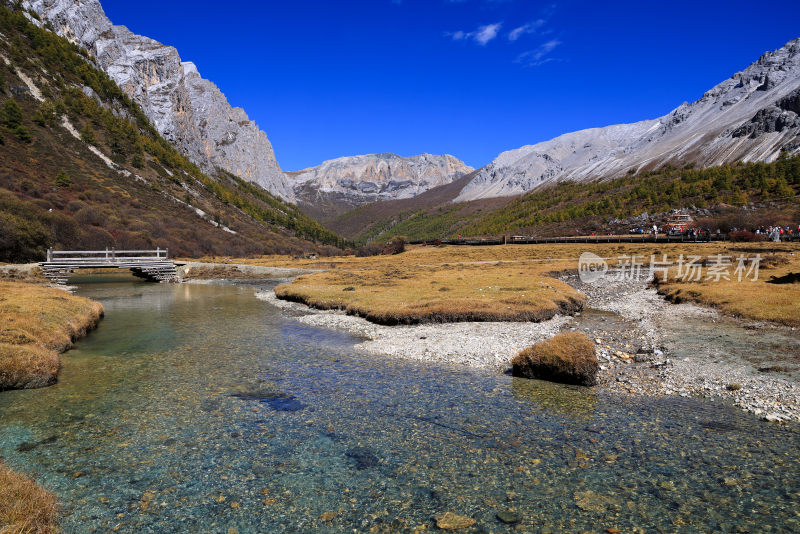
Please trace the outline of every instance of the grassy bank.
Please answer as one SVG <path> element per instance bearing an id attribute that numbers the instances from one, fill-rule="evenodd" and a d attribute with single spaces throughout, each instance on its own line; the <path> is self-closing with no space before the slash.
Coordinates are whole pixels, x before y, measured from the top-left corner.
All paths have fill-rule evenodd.
<path id="1" fill-rule="evenodd" d="M 501 264 L 479 266 L 469 265 L 387 267 L 317 273 L 300 277 L 293 282 L 275 288 L 275 294 L 282 299 L 296 301 L 321 309 L 341 309 L 380 324 L 411 324 L 428 322 L 483 321 L 539 321 L 548 319 L 559 313 L 570 314 L 583 308 L 584 297 L 565 283 L 543 275 L 529 265 L 509 268 Z"/>
<path id="2" fill-rule="evenodd" d="M 480 247 L 411 247 L 404 254 L 363 258 L 347 257 L 296 260 L 286 256 L 271 256 L 250 260 L 236 260 L 246 264 L 324 269 L 329 272 L 304 276 L 275 290 L 281 297 L 304 302 L 322 308 L 339 308 L 390 322 L 392 316 L 421 321 L 427 312 L 432 316 L 444 309 L 465 319 L 473 310 L 468 307 L 480 304 L 487 319 L 493 313 L 510 319 L 528 315 L 543 317 L 554 303 L 565 302 L 574 297 L 547 273 L 577 269 L 580 253 L 589 251 L 605 258 L 613 265 L 621 258 L 634 256 L 648 264 L 652 255 L 676 262 L 680 256 L 700 256 L 704 259 L 720 254 L 732 258 L 731 281 L 704 280 L 708 274 L 707 265 L 702 272 L 701 282 L 676 280 L 677 268 L 671 270 L 668 282 L 659 286 L 659 292 L 674 300 L 695 302 L 734 316 L 800 327 L 800 283 L 769 283 L 772 278 L 785 279 L 793 273 L 800 273 L 800 243 L 759 243 L 645 244 L 587 244 L 515 245 Z M 736 281 L 733 272 L 736 257 L 742 254 L 747 257 L 762 256 L 758 280 Z M 533 303 L 505 302 L 523 294 L 537 300 Z"/>
<path id="3" fill-rule="evenodd" d="M 71 347 L 73 341 L 83 336 L 97 325 L 104 312 L 103 306 L 99 303 L 80 297 L 73 296 L 62 290 L 26 283 L 0 281 L 0 390 L 44 387 L 55 383 L 60 364 L 59 353 Z"/>
<path id="4" fill-rule="evenodd" d="M 670 269 L 666 282 L 656 284 L 660 293 L 673 302 L 689 301 L 716 308 L 726 314 L 743 318 L 766 321 L 789 326 L 800 326 L 800 245 L 796 244 L 730 244 L 718 252 L 732 259 L 731 279 L 707 280 L 709 266 L 705 266 L 701 281 L 678 280 L 678 268 Z M 753 274 L 742 273 L 742 282 L 733 273 L 739 256 L 751 257 L 757 254 L 761 256 L 757 279 L 753 280 Z M 751 265 L 746 263 L 746 269 Z"/>
<path id="5" fill-rule="evenodd" d="M 0 534 L 47 534 L 57 532 L 57 510 L 55 496 L 46 490 L 40 487 L 32 480 L 6 467 L 0 461 Z"/>
<path id="6" fill-rule="evenodd" d="M 548 319 L 559 313 L 570 314 L 583 308 L 584 297 L 568 285 L 548 275 L 552 271 L 568 267 L 533 261 L 526 261 L 511 254 L 498 261 L 490 251 L 426 247 L 413 247 L 401 255 L 360 258 L 334 258 L 324 261 L 288 261 L 284 258 L 264 258 L 262 262 L 329 270 L 324 272 L 301 276 L 291 283 L 279 286 L 274 290 L 279 298 L 301 302 L 320 309 L 341 309 L 380 324 L 410 324 L 431 322 L 482 321 L 539 321 Z M 498 249 L 494 253 L 509 251 Z"/>

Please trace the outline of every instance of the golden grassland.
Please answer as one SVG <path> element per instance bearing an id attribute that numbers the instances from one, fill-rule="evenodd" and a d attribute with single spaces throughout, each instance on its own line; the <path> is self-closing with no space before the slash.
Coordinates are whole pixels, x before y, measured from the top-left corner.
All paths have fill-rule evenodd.
<path id="1" fill-rule="evenodd" d="M 5 466 L 0 461 L 0 534 L 46 534 L 58 532 L 57 522 L 58 516 L 55 496 L 39 486 L 29 478 L 13 471 Z"/>
<path id="2" fill-rule="evenodd" d="M 774 284 L 767 282 L 772 278 L 800 272 L 800 243 L 742 243 L 722 242 L 718 243 L 578 244 L 513 245 L 477 247 L 461 246 L 430 247 L 413 246 L 400 255 L 358 258 L 350 256 L 312 259 L 299 259 L 288 256 L 267 256 L 253 259 L 209 258 L 204 260 L 268 266 L 325 269 L 326 273 L 306 275 L 276 290 L 287 298 L 295 298 L 322 307 L 337 307 L 365 314 L 374 309 L 378 317 L 385 312 L 395 313 L 398 308 L 422 303 L 428 307 L 410 311 L 412 318 L 441 304 L 457 314 L 465 300 L 482 304 L 493 303 L 495 311 L 510 305 L 499 303 L 526 292 L 529 287 L 549 290 L 536 294 L 540 299 L 529 310 L 548 309 L 549 303 L 564 302 L 576 296 L 549 277 L 548 273 L 576 270 L 580 253 L 590 251 L 616 264 L 618 258 L 635 255 L 647 264 L 654 255 L 658 261 L 665 255 L 673 263 L 680 256 L 698 255 L 706 258 L 722 254 L 734 259 L 740 255 L 762 257 L 758 280 L 690 282 L 675 280 L 673 268 L 667 282 L 659 285 L 658 290 L 670 299 L 694 302 L 719 309 L 724 314 L 794 326 L 800 325 L 800 284 Z M 520 309 L 511 304 L 510 317 Z M 485 291 L 487 287 L 509 289 L 505 291 L 494 289 Z M 355 291 L 343 291 L 352 286 Z M 438 291 L 445 286 L 450 291 Z"/>
<path id="3" fill-rule="evenodd" d="M 97 324 L 105 311 L 100 303 L 71 295 L 65 291 L 27 283 L 0 281 L 0 389 L 34 388 L 46 386 L 55 382 L 60 365 L 59 353 L 71 347 L 73 341 L 83 336 Z"/>
<path id="4" fill-rule="evenodd" d="M 527 265 L 511 266 L 494 263 L 483 265 L 409 266 L 397 267 L 391 266 L 346 270 L 336 270 L 302 276 L 291 283 L 276 287 L 275 292 L 279 298 L 301 302 L 320 309 L 341 309 L 380 324 L 407 324 L 423 322 L 484 321 L 537 321 L 549 319 L 558 313 L 569 313 L 582 309 L 585 297 L 565 283 L 543 275 Z"/>

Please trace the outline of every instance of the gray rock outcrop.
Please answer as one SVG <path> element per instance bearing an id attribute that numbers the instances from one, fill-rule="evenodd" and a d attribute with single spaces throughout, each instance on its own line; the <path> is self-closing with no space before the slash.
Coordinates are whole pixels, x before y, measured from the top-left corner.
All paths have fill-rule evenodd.
<path id="1" fill-rule="evenodd" d="M 732 132 L 732 137 L 748 137 L 755 139 L 766 133 L 781 132 L 788 129 L 800 128 L 800 88 L 786 97 L 778 101 L 772 106 L 763 109 L 757 112 L 752 119 Z"/>
<path id="2" fill-rule="evenodd" d="M 219 89 L 211 82 L 202 78 L 194 64 L 182 61 L 176 49 L 131 32 L 123 26 L 114 26 L 106 16 L 98 0 L 24 0 L 21 6 L 38 14 L 58 34 L 85 49 L 99 67 L 107 73 L 142 109 L 160 133 L 186 156 L 206 172 L 213 173 L 218 167 L 257 184 L 291 201 L 293 194 L 276 160 L 272 146 L 267 137 L 241 108 L 233 108 Z"/>
<path id="3" fill-rule="evenodd" d="M 288 174 L 296 200 L 306 206 L 316 206 L 318 210 L 323 206 L 329 205 L 329 210 L 314 214 L 323 219 L 354 207 L 377 201 L 411 198 L 437 186 L 448 184 L 474 170 L 453 156 L 425 154 L 409 157 L 388 153 L 338 158 L 323 162 L 321 165 Z"/>
<path id="4" fill-rule="evenodd" d="M 685 103 L 661 118 L 568 133 L 551 140 L 502 153 L 489 165 L 480 170 L 454 201 L 461 201 L 520 194 L 553 182 L 565 180 L 586 181 L 617 177 L 633 169 L 653 169 L 668 163 L 679 165 L 694 163 L 700 166 L 711 166 L 736 161 L 775 161 L 783 152 L 796 153 L 800 150 L 800 126 L 796 107 L 800 88 L 800 39 L 794 39 L 778 50 L 766 53 L 753 64 L 708 91 L 698 100 L 690 104 Z"/>

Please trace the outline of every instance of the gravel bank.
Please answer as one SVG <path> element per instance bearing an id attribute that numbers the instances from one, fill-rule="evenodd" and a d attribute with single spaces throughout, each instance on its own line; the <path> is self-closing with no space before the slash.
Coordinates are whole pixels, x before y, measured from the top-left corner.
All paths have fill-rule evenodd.
<path id="1" fill-rule="evenodd" d="M 480 367 L 492 368 L 503 371 L 508 368 L 510 359 L 525 347 L 555 334 L 570 321 L 570 317 L 558 316 L 542 323 L 494 322 L 468 322 L 403 326 L 380 326 L 358 317 L 347 315 L 343 312 L 321 311 L 277 299 L 272 291 L 258 292 L 257 297 L 297 316 L 297 320 L 309 325 L 339 329 L 366 340 L 356 347 L 374 353 L 418 360 L 443 362 Z"/>

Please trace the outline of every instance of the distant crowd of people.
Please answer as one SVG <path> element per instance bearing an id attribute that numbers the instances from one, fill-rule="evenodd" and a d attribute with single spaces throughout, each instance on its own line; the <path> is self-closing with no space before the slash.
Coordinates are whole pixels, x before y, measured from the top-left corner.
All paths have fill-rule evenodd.
<path id="1" fill-rule="evenodd" d="M 770 226 L 766 227 L 762 226 L 751 230 L 755 235 L 766 235 L 768 240 L 776 242 L 783 240 L 789 240 L 794 238 L 800 234 L 800 223 L 797 227 L 786 225 L 788 226 Z"/>
<path id="2" fill-rule="evenodd" d="M 657 237 L 661 234 L 665 234 L 669 236 L 676 235 L 681 235 L 689 239 L 706 239 L 710 237 L 712 233 L 719 234 L 723 232 L 718 228 L 713 231 L 709 227 L 701 228 L 702 227 L 683 228 L 671 226 L 659 226 L 655 224 L 650 227 L 636 227 L 629 230 L 629 234 L 650 234 Z M 796 226 L 791 225 L 783 226 L 762 226 L 755 228 L 731 227 L 727 233 L 745 231 L 761 236 L 763 235 L 765 239 L 776 242 L 800 239 L 800 224 Z M 615 235 L 614 232 L 607 232 L 606 235 L 611 236 Z M 590 235 L 595 236 L 594 232 Z"/>
<path id="3" fill-rule="evenodd" d="M 710 228 L 698 228 L 700 227 L 685 228 L 677 226 L 669 226 L 665 229 L 654 224 L 650 230 L 650 233 L 657 237 L 660 233 L 664 233 L 669 236 L 677 235 L 681 235 L 689 239 L 697 239 L 708 238 L 712 232 Z M 716 233 L 719 234 L 721 230 L 717 229 Z"/>

